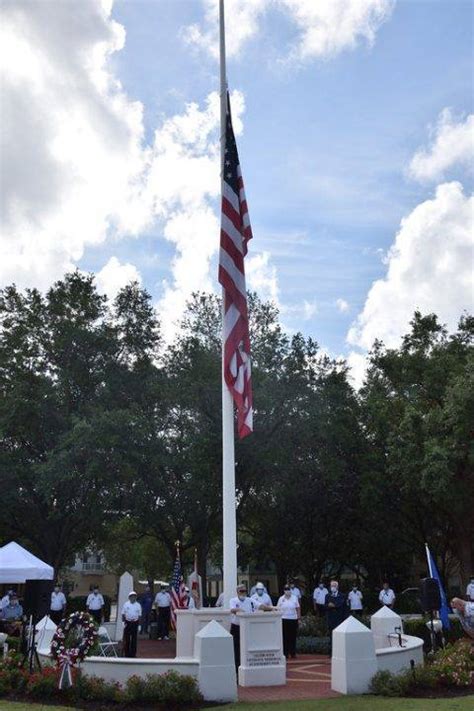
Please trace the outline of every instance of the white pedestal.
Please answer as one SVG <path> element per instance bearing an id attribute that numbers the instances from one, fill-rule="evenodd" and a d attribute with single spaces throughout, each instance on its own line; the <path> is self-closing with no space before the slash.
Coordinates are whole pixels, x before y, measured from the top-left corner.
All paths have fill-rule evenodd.
<path id="1" fill-rule="evenodd" d="M 375 647 L 377 649 L 385 648 L 390 646 L 389 634 L 395 634 L 395 628 L 399 627 L 401 632 L 403 632 L 403 627 L 401 617 L 392 610 L 386 606 L 384 606 L 371 616 L 371 629 L 374 637 Z"/>
<path id="2" fill-rule="evenodd" d="M 258 612 L 251 614 L 239 614 L 240 628 L 241 663 L 238 672 L 240 686 L 273 686 L 286 684 L 286 662 L 282 649 L 282 631 L 281 612 Z"/>
<path id="3" fill-rule="evenodd" d="M 120 578 L 119 585 L 119 592 L 117 606 L 117 618 L 115 626 L 115 640 L 118 641 L 122 640 L 123 636 L 123 632 L 122 611 L 123 606 L 128 599 L 128 595 L 133 589 L 134 584 L 132 575 L 126 571 Z"/>
<path id="4" fill-rule="evenodd" d="M 198 679 L 201 692 L 206 700 L 226 702 L 237 701 L 237 689 L 232 636 L 217 622 L 213 620 L 196 634 L 195 643 L 196 658 L 199 659 L 199 674 Z"/>
<path id="5" fill-rule="evenodd" d="M 195 635 L 209 623 L 214 620 L 219 623 L 222 627 L 228 631 L 230 630 L 230 611 L 220 608 L 200 608 L 202 609 L 184 610 L 176 610 L 177 623 L 176 642 L 176 656 L 180 658 L 194 658 L 194 649 Z"/>
<path id="6" fill-rule="evenodd" d="M 344 694 L 357 694 L 366 693 L 369 689 L 370 681 L 377 671 L 377 663 L 372 632 L 354 617 L 350 616 L 334 630 L 332 640 L 333 644 L 331 682 L 331 689 Z"/>

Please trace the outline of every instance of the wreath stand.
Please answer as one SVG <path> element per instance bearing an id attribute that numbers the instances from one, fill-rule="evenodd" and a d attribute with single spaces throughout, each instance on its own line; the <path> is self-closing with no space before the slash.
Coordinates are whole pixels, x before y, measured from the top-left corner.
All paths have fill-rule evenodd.
<path id="1" fill-rule="evenodd" d="M 28 662 L 28 667 L 30 674 L 34 671 L 36 665 L 37 670 L 41 670 L 41 664 L 37 650 L 36 641 L 36 627 L 33 619 L 33 615 L 30 615 L 28 633 L 27 638 L 25 635 L 25 626 L 23 626 L 23 630 L 25 649 L 23 658 L 20 664 L 21 669 L 25 667 L 26 662 Z"/>

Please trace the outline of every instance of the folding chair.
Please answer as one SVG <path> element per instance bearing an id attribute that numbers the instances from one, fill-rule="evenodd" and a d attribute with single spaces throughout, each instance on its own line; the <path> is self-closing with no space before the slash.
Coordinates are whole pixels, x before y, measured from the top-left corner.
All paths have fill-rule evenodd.
<path id="1" fill-rule="evenodd" d="M 100 654 L 100 656 L 109 657 L 118 657 L 117 649 L 118 643 L 112 641 L 106 628 L 101 625 L 98 630 L 98 639 Z"/>

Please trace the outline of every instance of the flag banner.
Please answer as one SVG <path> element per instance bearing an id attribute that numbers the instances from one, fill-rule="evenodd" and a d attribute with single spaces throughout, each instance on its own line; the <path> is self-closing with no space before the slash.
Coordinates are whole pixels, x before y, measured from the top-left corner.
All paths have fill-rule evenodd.
<path id="1" fill-rule="evenodd" d="M 253 412 L 249 328 L 244 261 L 247 250 L 247 243 L 252 237 L 246 198 L 230 111 L 230 99 L 227 93 L 227 107 L 223 171 L 219 269 L 219 281 L 223 288 L 224 308 L 224 338 L 223 369 L 225 381 L 232 395 L 237 411 L 237 426 L 239 437 L 243 438 L 253 431 Z"/>
<path id="2" fill-rule="evenodd" d="M 185 586 L 182 573 L 179 551 L 178 550 L 174 566 L 171 584 L 171 604 L 170 608 L 171 622 L 172 629 L 176 631 L 176 615 L 175 613 L 176 609 L 185 609 Z"/>
<path id="3" fill-rule="evenodd" d="M 441 608 L 439 614 L 442 624 L 445 629 L 450 629 L 451 626 L 449 618 L 449 608 L 445 591 L 435 561 L 427 544 L 425 544 L 426 548 L 426 552 L 430 577 L 434 578 L 437 582 L 440 590 L 441 604 Z"/>

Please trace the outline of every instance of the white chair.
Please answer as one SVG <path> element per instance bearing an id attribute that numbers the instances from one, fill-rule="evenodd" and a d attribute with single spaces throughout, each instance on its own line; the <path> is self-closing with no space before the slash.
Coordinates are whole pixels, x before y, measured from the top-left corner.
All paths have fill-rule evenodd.
<path id="1" fill-rule="evenodd" d="M 112 641 L 107 630 L 104 626 L 100 626 L 98 630 L 98 639 L 100 654 L 100 656 L 109 657 L 118 657 L 117 649 L 118 643 Z"/>

